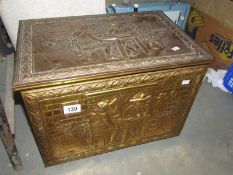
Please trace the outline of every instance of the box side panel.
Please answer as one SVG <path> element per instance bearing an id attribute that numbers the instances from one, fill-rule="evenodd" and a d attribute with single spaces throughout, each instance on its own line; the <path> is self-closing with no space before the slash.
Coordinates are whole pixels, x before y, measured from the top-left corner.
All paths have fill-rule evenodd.
<path id="1" fill-rule="evenodd" d="M 207 67 L 196 67 L 153 72 L 100 80 L 87 82 L 26 91 L 22 92 L 23 97 L 34 134 L 45 164 L 50 165 L 56 164 L 74 159 L 78 159 L 131 146 L 178 135 L 182 128 L 192 103 L 203 78 Z"/>

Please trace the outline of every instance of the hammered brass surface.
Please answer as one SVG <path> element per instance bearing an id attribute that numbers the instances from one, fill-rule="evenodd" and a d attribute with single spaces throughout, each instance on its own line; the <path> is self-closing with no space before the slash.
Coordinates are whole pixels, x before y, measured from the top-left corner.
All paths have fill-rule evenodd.
<path id="1" fill-rule="evenodd" d="M 40 151 L 45 164 L 47 166 L 56 164 L 74 159 L 78 159 L 131 146 L 178 135 L 182 128 L 195 96 L 201 83 L 206 70 L 206 66 L 191 67 L 144 73 L 118 77 L 107 79 L 95 80 L 86 82 L 29 90 L 21 92 L 36 139 Z M 72 114 L 65 115 L 63 111 L 63 106 L 72 104 L 81 104 L 81 112 Z M 190 80 L 189 84 L 182 84 L 183 80 Z"/>
<path id="2" fill-rule="evenodd" d="M 73 77 L 73 82 L 82 81 L 88 78 L 93 77 L 97 78 L 105 76 L 117 76 L 124 73 L 127 74 L 150 69 L 161 69 L 179 67 L 196 64 L 205 64 L 213 60 L 209 55 L 192 41 L 179 29 L 161 12 L 144 12 L 140 13 L 114 14 L 76 17 L 29 20 L 20 22 L 16 57 L 16 62 L 14 86 L 16 90 L 26 89 L 51 85 L 69 83 Z"/>

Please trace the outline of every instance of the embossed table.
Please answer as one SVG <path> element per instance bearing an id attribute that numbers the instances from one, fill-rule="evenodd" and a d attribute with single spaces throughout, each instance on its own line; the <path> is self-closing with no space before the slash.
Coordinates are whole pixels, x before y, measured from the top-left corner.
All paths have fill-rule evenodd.
<path id="1" fill-rule="evenodd" d="M 15 76 L 13 88 L 21 93 L 36 140 L 45 165 L 49 166 L 74 159 L 78 159 L 135 145 L 179 135 L 185 122 L 187 116 L 206 70 L 206 67 L 213 59 L 192 41 L 161 12 L 147 12 L 143 13 L 133 13 L 46 19 L 20 21 L 16 57 Z"/>

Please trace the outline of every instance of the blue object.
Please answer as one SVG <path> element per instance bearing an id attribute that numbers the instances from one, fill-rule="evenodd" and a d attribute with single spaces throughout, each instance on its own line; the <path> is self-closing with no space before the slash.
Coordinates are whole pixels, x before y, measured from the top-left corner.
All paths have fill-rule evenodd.
<path id="1" fill-rule="evenodd" d="M 233 93 L 233 63 L 232 63 L 225 76 L 223 82 L 223 84 L 228 91 L 232 93 Z"/>
<path id="2" fill-rule="evenodd" d="M 134 8 L 133 6 L 134 4 L 138 4 L 139 5 L 138 12 L 149 11 L 158 11 L 158 10 L 162 11 L 174 22 L 183 30 L 185 30 L 186 22 L 187 24 L 188 17 L 191 7 L 190 3 L 186 3 L 168 2 L 135 2 L 127 5 L 119 3 L 115 4 L 117 6 L 113 7 L 107 7 L 106 9 L 107 13 L 119 13 L 134 12 Z"/>

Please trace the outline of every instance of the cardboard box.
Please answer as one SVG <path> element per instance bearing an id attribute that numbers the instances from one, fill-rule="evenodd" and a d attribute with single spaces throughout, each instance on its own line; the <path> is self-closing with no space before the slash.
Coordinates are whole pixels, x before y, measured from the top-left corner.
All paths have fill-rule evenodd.
<path id="1" fill-rule="evenodd" d="M 233 1 L 231 0 L 195 0 L 193 4 L 193 7 L 201 12 L 205 13 L 219 21 L 221 21 L 225 25 L 229 27 L 233 28 L 233 14 L 232 16 L 233 8 Z"/>
<path id="2" fill-rule="evenodd" d="M 213 68 L 218 69 L 228 69 L 228 68 L 233 61 L 233 25 L 231 26 L 227 25 L 226 20 L 227 22 L 231 19 L 229 18 L 225 19 L 223 15 L 221 21 L 219 15 L 218 18 L 214 18 L 213 16 L 212 10 L 206 10 L 207 13 L 211 12 L 211 16 L 194 8 L 193 8 L 190 13 L 187 26 L 186 31 L 190 36 L 206 50 L 211 53 L 211 54 L 214 58 L 215 56 L 216 62 L 211 65 Z M 215 14 L 224 15 L 223 11 L 221 11 L 221 13 L 216 11 Z M 207 4 L 203 2 L 199 4 L 206 4 L 207 7 L 207 5 Z M 208 6 L 210 8 L 215 6 L 211 4 L 211 7 Z M 219 3 L 220 9 L 222 9 L 220 5 Z M 196 5 L 199 1 L 197 0 Z M 203 12 L 204 7 L 202 7 Z M 227 12 L 230 14 L 230 11 Z M 233 7 L 232 9 L 231 11 L 233 11 Z M 232 23 L 233 23 L 233 19 L 232 19 Z M 200 6 L 195 5 L 198 7 Z M 230 16 L 232 15 L 227 15 Z"/>
<path id="3" fill-rule="evenodd" d="M 195 3 L 193 3 L 193 8 L 190 14 L 186 30 L 187 33 L 205 49 L 211 53 L 216 59 L 216 62 L 212 66 L 213 68 L 218 69 L 228 69 L 229 65 L 233 62 L 233 20 L 232 16 L 233 12 L 233 2 L 228 0 L 221 0 L 223 1 L 215 0 L 195 0 Z"/>

